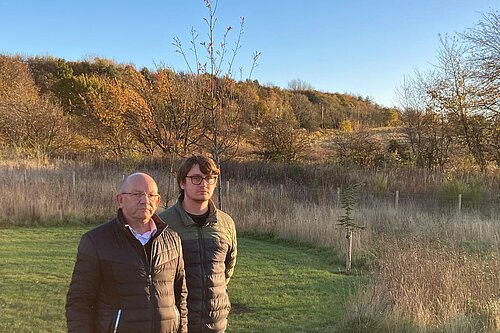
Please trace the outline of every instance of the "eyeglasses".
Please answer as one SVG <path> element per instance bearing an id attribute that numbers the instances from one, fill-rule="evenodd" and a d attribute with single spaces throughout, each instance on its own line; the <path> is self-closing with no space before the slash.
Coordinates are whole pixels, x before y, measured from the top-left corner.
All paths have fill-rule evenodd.
<path id="1" fill-rule="evenodd" d="M 217 176 L 211 175 L 204 177 L 197 175 L 193 175 L 195 176 L 186 176 L 186 178 L 190 178 L 193 185 L 199 185 L 201 184 L 203 180 L 205 180 L 207 184 L 211 185 L 215 184 L 216 180 L 217 180 Z"/>
<path id="2" fill-rule="evenodd" d="M 152 201 L 160 197 L 160 196 L 161 195 L 157 194 L 142 192 L 124 192 L 119 194 L 124 195 L 129 195 L 135 199 L 138 200 L 140 200 L 144 194 L 146 196 L 148 200 Z"/>

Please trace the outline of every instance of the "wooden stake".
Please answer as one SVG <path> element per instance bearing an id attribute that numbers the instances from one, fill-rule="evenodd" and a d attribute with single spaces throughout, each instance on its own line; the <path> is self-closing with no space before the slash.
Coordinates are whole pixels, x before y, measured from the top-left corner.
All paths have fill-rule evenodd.
<path id="1" fill-rule="evenodd" d="M 458 212 L 459 216 L 461 214 L 462 202 L 462 194 L 459 194 L 458 197 Z"/>
<path id="2" fill-rule="evenodd" d="M 347 238 L 346 246 L 347 244 L 346 253 L 346 274 L 350 274 L 351 272 L 352 252 L 352 230 L 351 230 L 348 228 L 346 228 L 346 240 Z"/>

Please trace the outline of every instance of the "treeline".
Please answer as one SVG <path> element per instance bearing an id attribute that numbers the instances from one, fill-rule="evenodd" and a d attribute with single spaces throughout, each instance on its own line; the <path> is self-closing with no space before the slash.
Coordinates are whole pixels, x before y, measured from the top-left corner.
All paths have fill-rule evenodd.
<path id="1" fill-rule="evenodd" d="M 497 10 L 483 15 L 481 20 L 473 27 L 453 36 L 440 36 L 441 45 L 437 55 L 436 64 L 432 70 L 424 73 L 417 71 L 412 75 L 407 77 L 399 90 L 400 108 L 400 118 L 417 165 L 428 169 L 448 167 L 453 160 L 475 165 L 483 171 L 490 165 L 500 166 L 500 15 Z"/>
<path id="2" fill-rule="evenodd" d="M 107 59 L 97 58 L 91 60 L 71 61 L 46 56 L 25 58 L 0 54 L 0 136 L 4 146 L 14 148 L 18 153 L 30 156 L 49 156 L 95 154 L 112 157 L 179 154 L 200 150 L 210 152 L 217 147 L 219 155 L 230 155 L 242 141 L 252 145 L 265 158 L 291 160 L 296 159 L 303 141 L 301 134 L 322 129 L 350 129 L 360 127 L 374 127 L 394 125 L 397 121 L 397 110 L 382 107 L 365 98 L 341 94 L 325 93 L 312 90 L 301 91 L 262 86 L 256 81 L 237 82 L 231 78 L 206 75 L 178 73 L 166 68 L 137 70 L 133 65 L 119 64 Z"/>
<path id="3" fill-rule="evenodd" d="M 289 90 L 260 85 L 256 80 L 238 81 L 216 69 L 217 58 L 211 58 L 211 70 L 207 70 L 207 64 L 197 64 L 198 71 L 184 73 L 161 67 L 153 70 L 96 58 L 91 60 L 71 61 L 49 57 L 29 57 L 0 55 L 0 143 L 8 150 L 24 156 L 96 156 L 108 158 L 179 157 L 195 152 L 210 153 L 218 163 L 234 156 L 243 145 L 253 158 L 291 162 L 320 153 L 322 161 L 367 167 L 409 165 L 429 170 L 473 167 L 483 171 L 500 166 L 500 15 L 496 10 L 484 15 L 474 27 L 450 37 L 442 37 L 436 66 L 427 73 L 416 72 L 405 79 L 399 90 L 399 109 L 381 107 L 367 98 L 344 94 L 319 92 L 300 80 L 290 81 Z M 392 126 L 390 135 L 382 135 L 373 128 Z M 317 149 L 319 140 L 323 142 L 322 150 Z"/>

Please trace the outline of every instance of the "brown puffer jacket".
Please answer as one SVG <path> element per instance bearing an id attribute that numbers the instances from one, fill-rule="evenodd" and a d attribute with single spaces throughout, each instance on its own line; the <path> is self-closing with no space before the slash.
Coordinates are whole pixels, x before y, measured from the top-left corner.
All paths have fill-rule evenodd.
<path id="1" fill-rule="evenodd" d="M 188 329 L 190 333 L 208 333 L 225 331 L 227 324 L 227 318 L 231 308 L 226 286 L 233 273 L 236 261 L 237 251 L 237 242 L 235 224 L 229 215 L 216 208 L 212 201 L 209 201 L 210 212 L 205 225 L 201 227 L 191 219 L 182 207 L 181 197 L 176 204 L 158 215 L 181 237 L 182 241 L 188 291 Z"/>
<path id="2" fill-rule="evenodd" d="M 82 236 L 79 247 L 71 283 L 67 295 L 66 314 L 69 333 L 136 333 L 141 332 L 162 333 L 187 332 L 187 307 L 186 303 L 187 293 L 180 237 L 167 227 L 163 221 L 154 214 L 153 219 L 159 229 L 151 242 L 151 252 L 150 261 L 146 259 L 145 247 L 133 236 L 125 223 L 120 209 L 116 218 L 91 230 Z"/>

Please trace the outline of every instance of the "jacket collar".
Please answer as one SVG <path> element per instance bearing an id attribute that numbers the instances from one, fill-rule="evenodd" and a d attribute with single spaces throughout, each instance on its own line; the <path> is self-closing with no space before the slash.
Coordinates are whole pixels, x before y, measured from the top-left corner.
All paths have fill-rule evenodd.
<path id="1" fill-rule="evenodd" d="M 179 197 L 177 202 L 174 207 L 180 216 L 183 224 L 186 227 L 194 225 L 197 225 L 187 213 L 182 206 L 183 196 Z M 213 201 L 210 199 L 208 203 L 209 205 L 209 210 L 210 212 L 208 217 L 207 218 L 207 225 L 212 225 L 217 223 L 218 211 Z"/>

